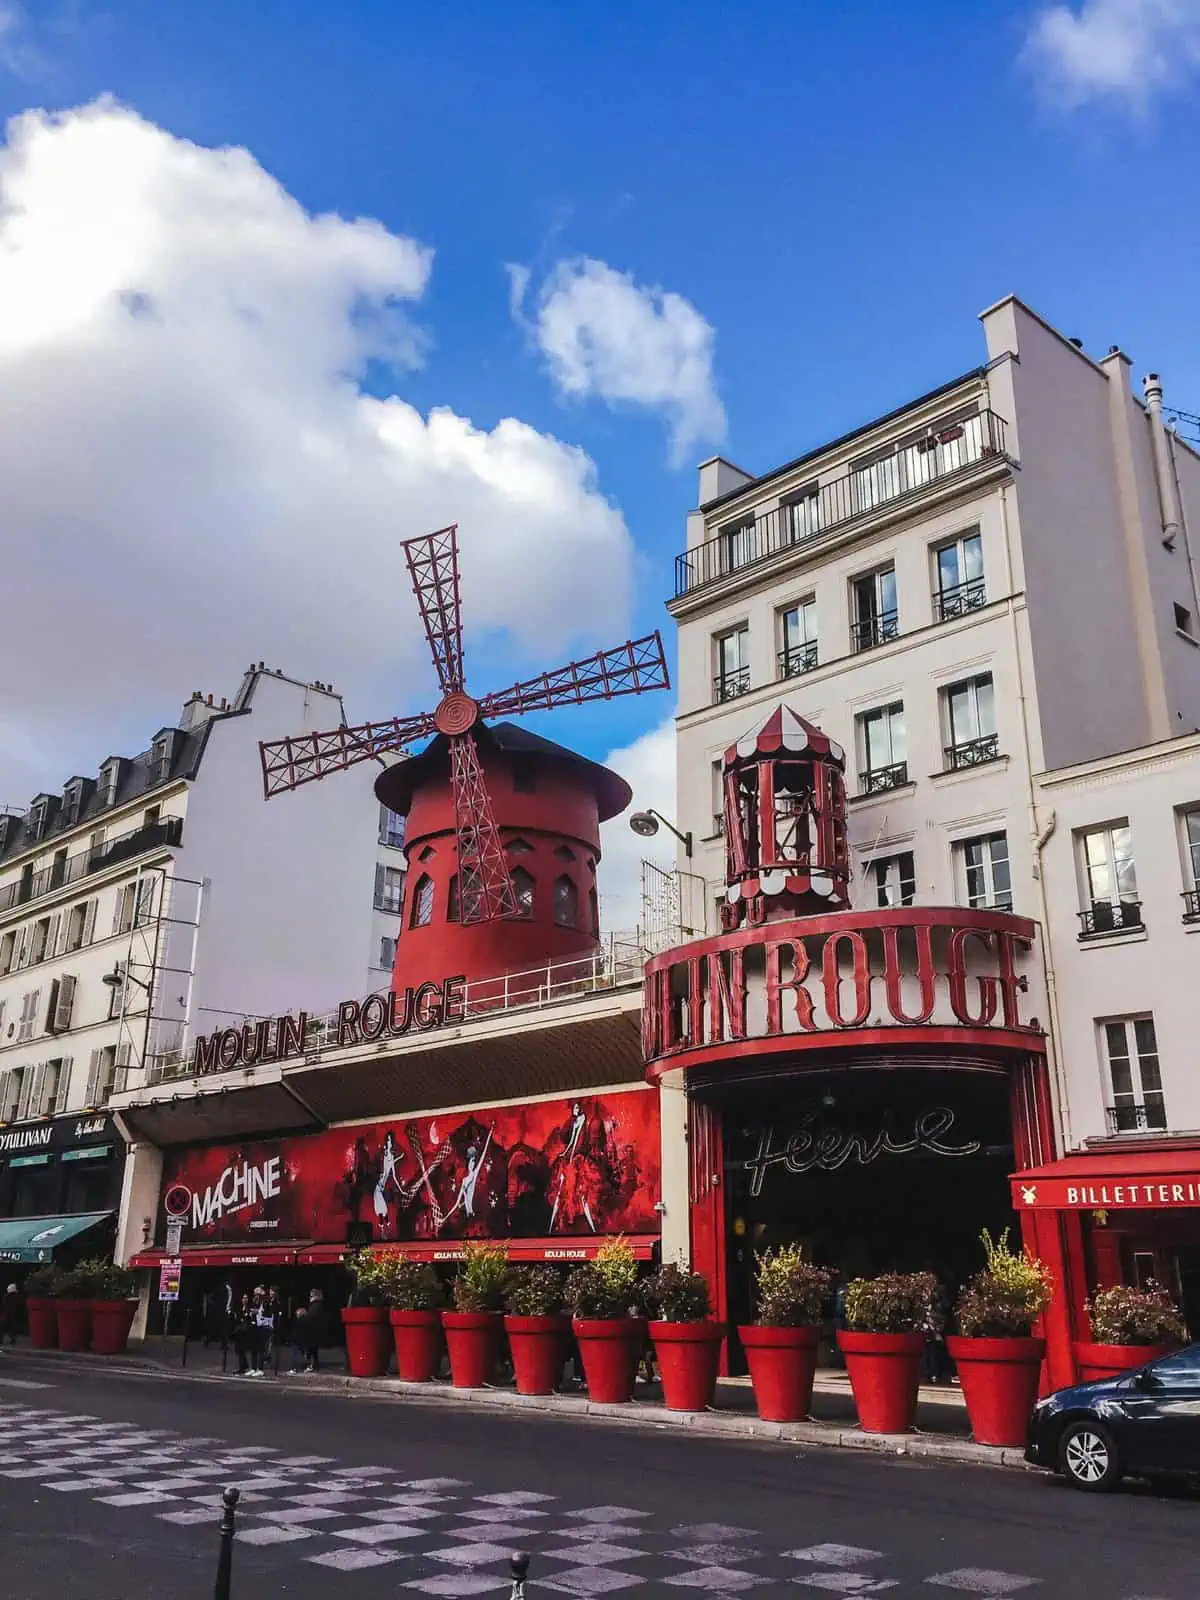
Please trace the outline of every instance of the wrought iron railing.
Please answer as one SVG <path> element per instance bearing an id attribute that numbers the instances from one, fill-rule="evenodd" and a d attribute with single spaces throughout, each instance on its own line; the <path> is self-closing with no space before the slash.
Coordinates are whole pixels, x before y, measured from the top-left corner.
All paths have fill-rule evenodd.
<path id="1" fill-rule="evenodd" d="M 958 744 L 945 747 L 944 752 L 947 770 L 959 770 L 985 764 L 996 760 L 999 756 L 998 734 L 994 733 Z"/>
<path id="2" fill-rule="evenodd" d="M 178 846 L 182 840 L 183 818 L 170 817 L 112 838 L 99 846 L 51 863 L 42 869 L 0 889 L 0 914 L 43 897 L 66 885 L 155 849 Z"/>
<path id="3" fill-rule="evenodd" d="M 887 766 L 865 771 L 860 776 L 860 795 L 864 796 L 893 790 L 906 785 L 908 781 L 908 770 L 906 760 Z"/>
<path id="4" fill-rule="evenodd" d="M 978 578 L 940 589 L 933 594 L 935 614 L 940 621 L 946 621 L 962 616 L 986 606 L 986 586 L 983 578 Z"/>
<path id="5" fill-rule="evenodd" d="M 814 669 L 818 664 L 818 642 L 813 641 L 778 652 L 778 673 L 780 680 L 801 675 Z"/>
<path id="6" fill-rule="evenodd" d="M 1167 1126 L 1163 1096 L 1152 1094 L 1146 1097 L 1145 1103 L 1139 1104 L 1131 1102 L 1108 1106 L 1106 1112 L 1109 1132 L 1114 1134 L 1130 1132 L 1165 1131 Z"/>
<path id="7" fill-rule="evenodd" d="M 899 636 L 898 612 L 893 610 L 852 622 L 851 629 L 853 650 L 857 652 L 868 650 Z"/>
<path id="8" fill-rule="evenodd" d="M 1096 902 L 1089 908 L 1078 913 L 1081 925 L 1080 940 L 1115 933 L 1135 931 L 1143 927 L 1141 902 L 1126 900 L 1113 903 L 1105 902 Z"/>
<path id="9" fill-rule="evenodd" d="M 676 556 L 675 593 L 677 598 L 849 523 L 877 512 L 881 507 L 918 496 L 938 484 L 1006 455 L 1005 422 L 989 409 L 955 422 L 933 423 L 924 438 L 888 456 L 846 472 L 821 486 L 816 493 L 797 504 L 750 515 L 720 531 L 715 537 Z"/>
<path id="10" fill-rule="evenodd" d="M 727 673 L 720 674 L 714 678 L 714 703 L 721 703 L 741 697 L 749 692 L 751 684 L 749 667 L 743 667 Z"/>
<path id="11" fill-rule="evenodd" d="M 1194 888 L 1183 892 L 1184 909 L 1183 920 L 1188 922 L 1200 920 L 1200 888 Z"/>

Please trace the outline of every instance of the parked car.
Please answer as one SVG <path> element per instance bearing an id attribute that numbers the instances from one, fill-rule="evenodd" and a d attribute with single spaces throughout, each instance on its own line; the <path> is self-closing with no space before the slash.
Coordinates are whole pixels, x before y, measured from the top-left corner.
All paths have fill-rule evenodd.
<path id="1" fill-rule="evenodd" d="M 1200 1343 L 1196 1343 L 1120 1376 L 1065 1388 L 1039 1401 L 1030 1418 L 1026 1460 L 1061 1473 L 1073 1486 L 1092 1492 L 1112 1489 L 1126 1473 L 1145 1477 L 1200 1474 Z"/>

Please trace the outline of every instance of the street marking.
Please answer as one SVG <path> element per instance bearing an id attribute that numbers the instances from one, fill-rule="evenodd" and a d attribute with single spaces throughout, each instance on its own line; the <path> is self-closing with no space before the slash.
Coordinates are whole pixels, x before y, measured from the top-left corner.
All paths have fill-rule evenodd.
<path id="1" fill-rule="evenodd" d="M 1035 1578 L 986 1569 L 964 1568 L 933 1576 L 925 1580 L 928 1584 L 991 1597 L 1005 1596 L 1031 1586 L 1041 1580 Z"/>

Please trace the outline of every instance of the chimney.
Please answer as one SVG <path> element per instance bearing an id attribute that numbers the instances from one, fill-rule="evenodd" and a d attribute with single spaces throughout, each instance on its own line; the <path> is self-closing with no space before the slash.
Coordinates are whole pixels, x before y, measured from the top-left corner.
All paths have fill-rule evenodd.
<path id="1" fill-rule="evenodd" d="M 1163 544 L 1172 550 L 1182 527 L 1182 516 L 1172 456 L 1162 413 L 1163 387 L 1158 373 L 1148 373 L 1143 380 L 1144 395 L 1150 426 L 1162 524 Z"/>

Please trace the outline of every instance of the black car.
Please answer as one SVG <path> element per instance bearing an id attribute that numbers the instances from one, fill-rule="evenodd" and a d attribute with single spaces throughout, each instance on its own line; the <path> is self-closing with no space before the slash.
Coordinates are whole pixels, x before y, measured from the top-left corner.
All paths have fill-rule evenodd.
<path id="1" fill-rule="evenodd" d="M 1060 1473 L 1074 1486 L 1091 1492 L 1112 1489 L 1124 1474 L 1152 1476 L 1200 1473 L 1200 1345 L 1196 1343 L 1121 1376 L 1078 1385 L 1058 1391 L 1038 1402 L 1030 1418 L 1026 1460 Z"/>

